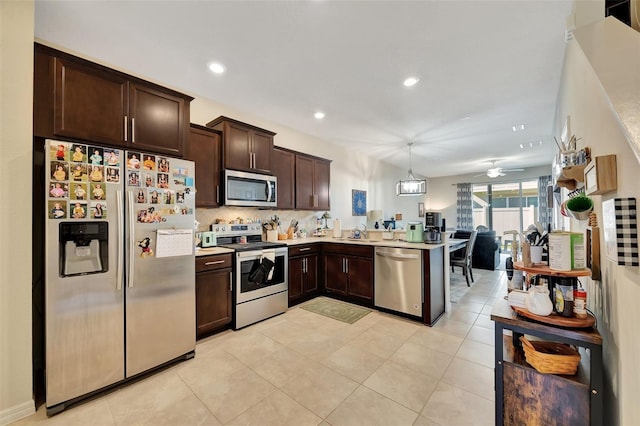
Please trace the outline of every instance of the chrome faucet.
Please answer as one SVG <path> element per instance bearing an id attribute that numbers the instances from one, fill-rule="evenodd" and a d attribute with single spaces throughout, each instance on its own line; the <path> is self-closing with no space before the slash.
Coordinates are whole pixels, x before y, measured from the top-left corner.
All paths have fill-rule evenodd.
<path id="1" fill-rule="evenodd" d="M 368 238 L 368 233 L 367 229 L 366 224 L 362 224 L 363 229 L 361 231 L 362 238 Z"/>

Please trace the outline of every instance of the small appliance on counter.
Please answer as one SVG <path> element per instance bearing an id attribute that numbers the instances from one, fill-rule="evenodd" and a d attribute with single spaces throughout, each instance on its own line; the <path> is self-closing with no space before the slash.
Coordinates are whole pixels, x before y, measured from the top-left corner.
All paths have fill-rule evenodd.
<path id="1" fill-rule="evenodd" d="M 425 214 L 425 220 L 424 243 L 441 243 L 442 241 L 441 231 L 444 227 L 442 216 L 440 212 L 431 211 L 427 211 Z"/>
<path id="2" fill-rule="evenodd" d="M 216 232 L 212 231 L 205 231 L 207 232 L 202 232 L 201 243 L 201 247 L 205 248 L 209 247 L 213 247 L 217 245 L 217 243 Z"/>
<path id="3" fill-rule="evenodd" d="M 408 242 L 419 243 L 424 243 L 424 225 L 420 222 L 409 222 L 407 227 L 405 240 Z"/>

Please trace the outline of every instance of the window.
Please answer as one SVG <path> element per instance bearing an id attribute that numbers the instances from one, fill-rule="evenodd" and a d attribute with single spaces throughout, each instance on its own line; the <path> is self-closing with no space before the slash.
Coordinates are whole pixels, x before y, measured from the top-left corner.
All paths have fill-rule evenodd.
<path id="1" fill-rule="evenodd" d="M 473 185 L 473 198 L 474 222 L 476 226 L 483 225 L 495 231 L 497 236 L 502 236 L 504 241 L 504 231 L 517 230 L 521 232 L 531 224 L 535 223 L 537 217 L 538 199 L 538 189 L 537 180 L 527 180 L 529 181 Z M 508 235 L 507 239 L 512 238 Z"/>

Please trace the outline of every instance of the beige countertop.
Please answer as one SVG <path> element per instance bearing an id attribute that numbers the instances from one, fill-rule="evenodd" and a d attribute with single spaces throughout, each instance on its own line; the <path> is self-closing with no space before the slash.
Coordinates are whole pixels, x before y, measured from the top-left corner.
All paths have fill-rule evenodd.
<path id="1" fill-rule="evenodd" d="M 357 239 L 344 238 L 336 238 L 328 236 L 323 237 L 315 237 L 299 238 L 283 240 L 278 241 L 284 243 L 290 246 L 295 245 L 317 243 L 335 243 L 361 245 L 368 245 L 378 247 L 386 247 L 409 248 L 427 250 L 445 246 L 443 243 L 436 244 L 414 243 L 410 243 L 400 239 L 392 240 Z"/>
<path id="2" fill-rule="evenodd" d="M 360 245 L 365 245 L 377 247 L 390 247 L 410 249 L 414 249 L 429 250 L 444 246 L 443 243 L 436 244 L 414 243 L 410 243 L 400 239 L 390 240 L 363 239 L 337 238 L 329 236 L 317 237 L 298 238 L 283 240 L 278 240 L 278 242 L 283 243 L 289 246 L 317 243 L 334 243 Z M 234 249 L 216 246 L 218 247 L 200 248 L 196 248 L 195 253 L 196 257 L 201 256 L 222 254 L 229 253 L 233 253 Z"/>
<path id="3" fill-rule="evenodd" d="M 217 247 L 197 248 L 196 247 L 195 254 L 196 257 L 210 255 L 216 255 L 220 254 L 233 253 L 234 251 L 235 250 L 223 247 L 219 247 L 215 246 Z"/>

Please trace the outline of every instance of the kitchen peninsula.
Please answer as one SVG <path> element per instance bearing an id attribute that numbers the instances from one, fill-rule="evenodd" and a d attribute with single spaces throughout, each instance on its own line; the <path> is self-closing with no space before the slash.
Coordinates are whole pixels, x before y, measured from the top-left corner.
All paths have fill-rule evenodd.
<path id="1" fill-rule="evenodd" d="M 445 311 L 447 285 L 445 279 L 445 244 L 409 243 L 401 240 L 361 239 L 322 237 L 295 238 L 280 241 L 289 245 L 289 294 L 290 306 L 323 294 L 350 302 L 383 310 L 374 297 L 375 286 L 395 286 L 399 292 L 404 280 L 419 279 L 419 277 L 402 274 L 395 276 L 393 282 L 377 282 L 374 278 L 374 260 L 376 248 L 390 248 L 414 250 L 421 252 L 422 280 L 421 285 L 423 305 L 419 310 L 422 322 L 427 325 L 433 325 Z M 298 260 L 305 257 L 313 261 L 303 261 L 302 270 L 294 266 Z M 317 285 L 309 285 L 309 274 L 316 281 Z"/>

